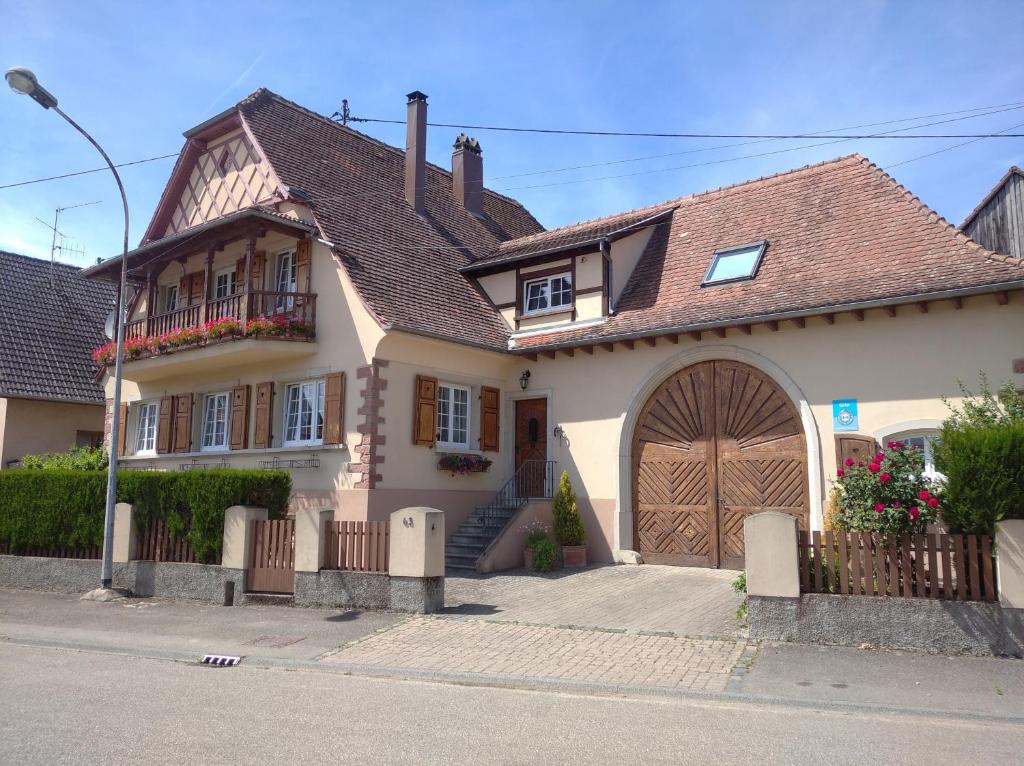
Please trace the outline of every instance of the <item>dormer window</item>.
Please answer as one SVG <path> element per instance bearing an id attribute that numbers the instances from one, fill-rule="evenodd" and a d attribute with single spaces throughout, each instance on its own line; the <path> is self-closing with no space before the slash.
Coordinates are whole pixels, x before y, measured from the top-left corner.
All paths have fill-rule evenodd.
<path id="1" fill-rule="evenodd" d="M 762 241 L 715 251 L 710 265 L 703 280 L 702 285 L 713 285 L 749 279 L 753 278 L 756 274 L 768 241 Z"/>
<path id="2" fill-rule="evenodd" d="M 572 281 L 570 273 L 563 273 L 525 281 L 523 285 L 523 316 L 549 312 L 562 308 L 567 309 L 572 306 Z"/>

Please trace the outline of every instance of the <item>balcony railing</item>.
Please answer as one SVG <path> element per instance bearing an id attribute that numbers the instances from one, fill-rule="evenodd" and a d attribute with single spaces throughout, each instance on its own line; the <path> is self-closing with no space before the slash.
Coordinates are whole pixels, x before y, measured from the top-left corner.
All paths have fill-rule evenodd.
<path id="1" fill-rule="evenodd" d="M 294 292 L 252 291 L 247 293 L 240 293 L 150 316 L 130 322 L 125 327 L 126 339 L 159 336 L 172 331 L 193 328 L 218 319 L 230 318 L 242 323 L 259 318 L 271 318 L 284 316 L 309 326 L 311 336 L 315 331 L 316 309 L 316 294 Z"/>

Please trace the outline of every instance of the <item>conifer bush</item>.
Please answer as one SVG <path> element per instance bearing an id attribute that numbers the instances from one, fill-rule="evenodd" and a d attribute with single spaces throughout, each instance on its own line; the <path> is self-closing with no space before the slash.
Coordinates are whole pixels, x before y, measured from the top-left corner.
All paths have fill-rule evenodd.
<path id="1" fill-rule="evenodd" d="M 553 521 L 555 536 L 561 546 L 577 546 L 585 544 L 586 532 L 577 506 L 576 495 L 572 489 L 570 479 L 567 471 L 563 471 L 561 475 L 559 485 L 552 502 Z"/>

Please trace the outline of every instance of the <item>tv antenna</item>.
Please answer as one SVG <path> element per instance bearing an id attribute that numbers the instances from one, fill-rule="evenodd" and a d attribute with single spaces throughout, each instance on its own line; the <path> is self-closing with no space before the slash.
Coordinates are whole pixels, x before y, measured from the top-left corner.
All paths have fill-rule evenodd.
<path id="1" fill-rule="evenodd" d="M 77 208 L 99 204 L 101 201 L 92 201 L 55 208 L 54 221 L 52 225 L 37 217 L 35 219 L 52 231 L 51 250 L 51 265 L 55 262 L 58 251 L 71 258 L 84 256 L 85 250 L 75 244 L 70 244 L 70 238 L 58 229 L 60 215 L 65 211 Z"/>

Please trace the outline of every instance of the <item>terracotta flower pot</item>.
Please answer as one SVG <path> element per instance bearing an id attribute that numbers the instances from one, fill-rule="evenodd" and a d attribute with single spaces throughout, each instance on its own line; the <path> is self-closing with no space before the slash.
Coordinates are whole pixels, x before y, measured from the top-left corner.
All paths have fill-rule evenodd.
<path id="1" fill-rule="evenodd" d="M 573 546 L 562 546 L 562 551 L 563 565 L 566 567 L 585 567 L 587 564 L 587 550 L 585 545 L 575 545 Z"/>

